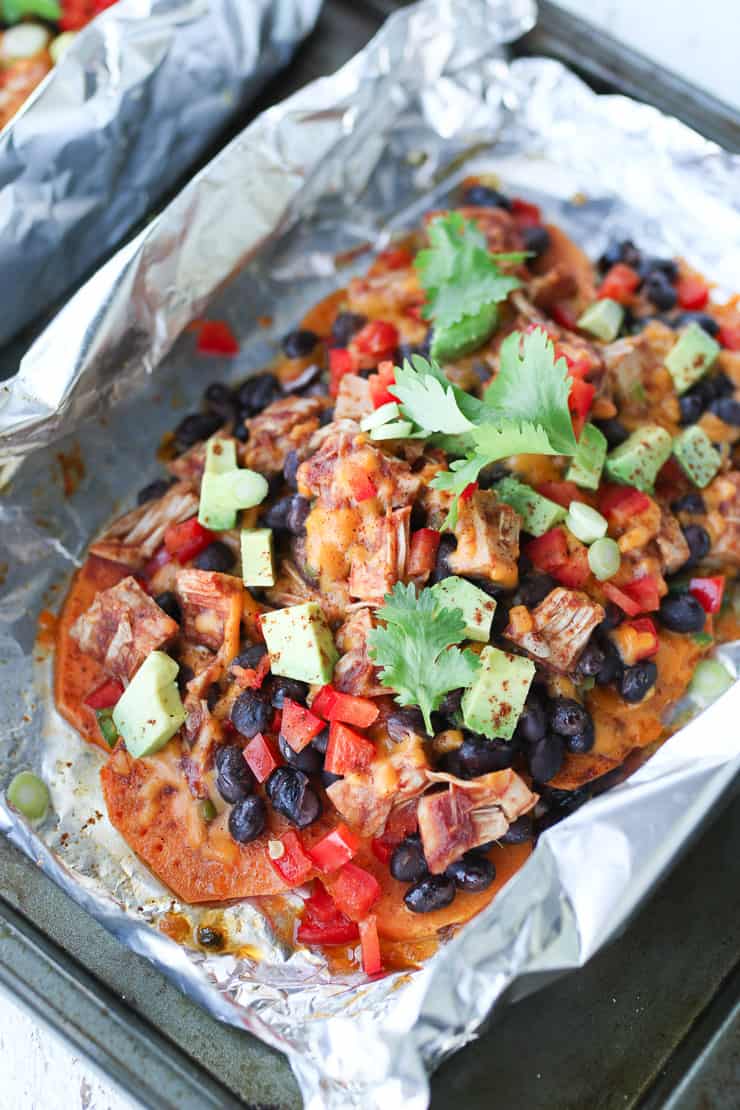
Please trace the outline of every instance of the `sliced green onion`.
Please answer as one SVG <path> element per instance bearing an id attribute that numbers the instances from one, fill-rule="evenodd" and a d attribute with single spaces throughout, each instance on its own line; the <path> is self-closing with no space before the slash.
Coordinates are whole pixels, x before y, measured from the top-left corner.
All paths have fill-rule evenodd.
<path id="1" fill-rule="evenodd" d="M 572 501 L 569 506 L 568 513 L 565 519 L 565 524 L 575 537 L 583 542 L 589 544 L 604 537 L 607 531 L 607 521 L 602 514 L 588 505 L 577 501 Z"/>
<path id="2" fill-rule="evenodd" d="M 101 734 L 110 748 L 114 747 L 118 740 L 119 735 L 112 716 L 113 712 L 112 708 L 107 708 L 96 711 L 96 717 Z"/>
<path id="3" fill-rule="evenodd" d="M 732 676 L 722 664 L 715 660 L 702 660 L 696 666 L 689 688 L 689 694 L 699 702 L 703 704 L 708 704 L 716 699 L 733 685 L 734 680 Z"/>
<path id="4" fill-rule="evenodd" d="M 388 422 L 397 419 L 400 415 L 400 408 L 398 404 L 394 402 L 389 402 L 381 406 L 361 419 L 360 424 L 361 430 L 367 432 Z"/>
<path id="5" fill-rule="evenodd" d="M 207 823 L 211 822 L 217 815 L 216 807 L 209 797 L 201 800 L 199 804 L 200 815 L 203 820 Z"/>
<path id="6" fill-rule="evenodd" d="M 382 425 L 370 431 L 370 438 L 373 440 L 380 440 L 404 438 L 411 433 L 413 426 L 411 422 L 407 421 L 394 421 Z"/>
<path id="7" fill-rule="evenodd" d="M 597 579 L 604 581 L 614 576 L 620 568 L 621 562 L 621 554 L 617 542 L 610 538 L 604 537 L 595 541 L 588 549 L 588 561 L 590 569 Z"/>
<path id="8" fill-rule="evenodd" d="M 69 31 L 59 35 L 54 39 L 49 48 L 49 52 L 54 63 L 56 65 L 72 45 L 79 32 Z"/>
<path id="9" fill-rule="evenodd" d="M 42 819 L 46 814 L 49 804 L 49 792 L 45 783 L 33 773 L 28 771 L 24 771 L 17 774 L 11 782 L 7 790 L 7 797 L 9 802 L 26 817 L 33 821 Z"/>

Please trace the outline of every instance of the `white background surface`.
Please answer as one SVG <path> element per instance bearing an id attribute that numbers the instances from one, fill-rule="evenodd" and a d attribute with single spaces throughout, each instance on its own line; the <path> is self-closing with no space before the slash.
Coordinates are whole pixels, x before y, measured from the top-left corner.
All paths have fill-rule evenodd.
<path id="1" fill-rule="evenodd" d="M 740 0 L 664 0 L 558 0 L 561 6 L 597 24 L 616 37 L 740 109 Z M 73 1057 L 65 1045 L 7 999 L 0 1004 L 0 1051 L 4 1059 L 4 1091 L 0 1091 L 0 1107 L 11 1109 L 4 1100 L 10 1090 L 16 1093 L 12 1110 L 127 1110 L 134 1105 L 82 1059 Z M 45 1081 L 50 1074 L 55 1076 L 56 1089 L 50 1092 Z M 59 1089 L 58 1078 L 64 1074 L 68 1081 L 64 1090 Z"/>

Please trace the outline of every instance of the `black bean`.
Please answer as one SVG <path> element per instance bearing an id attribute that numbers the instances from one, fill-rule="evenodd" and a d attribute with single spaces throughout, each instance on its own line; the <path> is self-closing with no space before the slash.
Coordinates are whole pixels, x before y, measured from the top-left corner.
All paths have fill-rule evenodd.
<path id="1" fill-rule="evenodd" d="M 612 242 L 599 260 L 598 266 L 603 271 L 620 262 L 639 270 L 642 263 L 642 254 L 632 241 L 628 239 L 617 242 Z"/>
<path id="2" fill-rule="evenodd" d="M 248 442 L 249 438 L 249 430 L 243 422 L 243 418 L 239 417 L 234 427 L 233 434 L 238 441 L 244 443 Z"/>
<path id="3" fill-rule="evenodd" d="M 459 756 L 459 748 L 446 751 L 436 760 L 435 769 L 441 772 L 453 775 L 458 778 L 465 778 Z"/>
<path id="4" fill-rule="evenodd" d="M 431 875 L 423 878 L 408 889 L 404 897 L 404 902 L 408 909 L 415 913 L 427 913 L 446 907 L 454 900 L 456 889 L 454 880 L 445 875 Z"/>
<path id="5" fill-rule="evenodd" d="M 684 393 L 679 399 L 680 423 L 684 426 L 696 423 L 702 415 L 706 406 L 706 399 L 700 390 L 692 389 Z"/>
<path id="6" fill-rule="evenodd" d="M 514 736 L 517 742 L 526 743 L 533 743 L 539 740 L 546 734 L 546 716 L 544 706 L 540 698 L 535 692 L 531 691 L 517 723 Z"/>
<path id="7" fill-rule="evenodd" d="M 184 417 L 174 430 L 174 437 L 177 447 L 183 451 L 201 441 L 206 440 L 221 427 L 222 420 L 216 413 L 210 412 L 208 413 L 193 413 Z"/>
<path id="8" fill-rule="evenodd" d="M 455 719 L 461 708 L 461 703 L 464 690 L 460 688 L 447 693 L 440 704 L 438 712 L 444 717 L 448 719 Z"/>
<path id="9" fill-rule="evenodd" d="M 229 816 L 229 831 L 233 839 L 240 843 L 248 843 L 259 837 L 263 832 L 266 826 L 267 811 L 264 801 L 259 795 L 251 795 L 235 805 Z"/>
<path id="10" fill-rule="evenodd" d="M 233 804 L 247 797 L 254 790 L 254 777 L 244 758 L 242 748 L 237 745 L 228 745 L 218 749 L 215 756 L 215 764 L 217 772 L 217 778 L 216 783 L 218 791 L 225 801 Z"/>
<path id="11" fill-rule="evenodd" d="M 517 594 L 517 603 L 524 605 L 530 609 L 536 607 L 556 586 L 555 580 L 545 573 L 533 571 L 521 576 Z"/>
<path id="12" fill-rule="evenodd" d="M 389 868 L 392 876 L 400 882 L 414 883 L 420 880 L 428 871 L 420 838 L 416 836 L 409 836 L 394 848 L 390 858 Z"/>
<path id="13" fill-rule="evenodd" d="M 334 419 L 334 407 L 325 408 L 320 414 L 319 421 L 320 426 L 324 427 L 332 423 Z"/>
<path id="14" fill-rule="evenodd" d="M 691 491 L 672 503 L 671 508 L 674 513 L 685 512 L 691 514 L 703 514 L 706 510 L 706 506 L 702 495 L 697 491 Z"/>
<path id="15" fill-rule="evenodd" d="M 459 890 L 471 892 L 479 892 L 488 888 L 495 879 L 496 871 L 492 862 L 484 855 L 474 852 L 469 852 L 449 865 L 445 871 L 445 875 L 453 880 Z"/>
<path id="16" fill-rule="evenodd" d="M 178 687 L 181 693 L 185 691 L 189 682 L 196 676 L 192 668 L 187 664 L 181 663 L 176 679 Z"/>
<path id="17" fill-rule="evenodd" d="M 309 500 L 296 493 L 291 499 L 291 504 L 286 515 L 286 527 L 289 532 L 294 535 L 301 535 L 305 530 L 306 521 L 311 511 L 311 505 Z"/>
<path id="18" fill-rule="evenodd" d="M 165 591 L 155 596 L 154 601 L 164 612 L 179 624 L 182 616 L 180 606 L 177 597 L 173 591 Z"/>
<path id="19" fill-rule="evenodd" d="M 576 754 L 582 754 L 589 751 L 593 748 L 595 741 L 595 729 L 592 718 L 589 716 L 587 724 L 583 731 L 579 733 L 570 735 L 566 737 L 566 747 L 569 752 Z"/>
<path id="20" fill-rule="evenodd" d="M 247 415 L 254 415 L 258 413 L 278 397 L 281 391 L 278 379 L 272 373 L 263 373 L 247 379 L 238 389 L 237 397 L 241 410 Z"/>
<path id="21" fill-rule="evenodd" d="M 271 704 L 278 709 L 282 709 L 286 698 L 304 705 L 309 691 L 309 685 L 302 681 L 280 676 L 276 676 L 273 681 L 271 689 Z"/>
<path id="22" fill-rule="evenodd" d="M 476 207 L 496 207 L 508 210 L 511 208 L 511 200 L 499 191 L 486 185 L 476 184 L 465 190 L 462 200 L 464 205 Z"/>
<path id="23" fill-rule="evenodd" d="M 424 736 L 426 732 L 423 715 L 420 710 L 412 705 L 394 710 L 388 717 L 386 723 L 386 729 L 391 740 L 398 743 L 405 741 L 411 733 Z"/>
<path id="24" fill-rule="evenodd" d="M 283 474 L 286 484 L 295 490 L 297 487 L 297 471 L 300 465 L 300 460 L 296 450 L 291 450 L 287 454 L 283 469 Z"/>
<path id="25" fill-rule="evenodd" d="M 326 754 L 330 732 L 329 726 L 326 726 L 311 742 L 312 747 L 323 756 Z"/>
<path id="26" fill-rule="evenodd" d="M 231 662 L 230 666 L 238 666 L 247 669 L 252 669 L 256 667 L 266 653 L 266 648 L 264 644 L 260 643 L 245 646 L 235 658 Z"/>
<path id="27" fill-rule="evenodd" d="M 730 397 L 723 397 L 714 401 L 710 406 L 710 410 L 723 421 L 727 424 L 736 427 L 740 426 L 740 401 Z"/>
<path id="28" fill-rule="evenodd" d="M 331 337 L 331 341 L 334 346 L 346 347 L 352 338 L 367 322 L 367 318 L 360 314 L 349 312 L 340 312 L 336 317 L 332 326 Z"/>
<path id="29" fill-rule="evenodd" d="M 213 712 L 214 709 L 220 698 L 221 692 L 218 683 L 213 682 L 208 688 L 206 695 L 206 701 L 209 711 Z"/>
<path id="30" fill-rule="evenodd" d="M 708 554 L 711 547 L 711 540 L 707 531 L 701 525 L 695 524 L 689 524 L 681 527 L 689 548 L 690 552 L 689 558 L 683 566 L 687 568 L 697 565 Z"/>
<path id="31" fill-rule="evenodd" d="M 480 489 L 489 489 L 498 481 L 506 477 L 510 473 L 507 467 L 503 464 L 496 462 L 485 465 L 480 472 L 477 480 Z"/>
<path id="32" fill-rule="evenodd" d="M 331 773 L 325 770 L 323 770 L 321 774 L 322 785 L 326 789 L 334 783 L 341 780 L 344 776 Z"/>
<path id="33" fill-rule="evenodd" d="M 223 947 L 225 942 L 223 934 L 217 929 L 207 926 L 200 926 L 197 931 L 197 941 L 201 946 L 214 949 L 219 949 Z"/>
<path id="34" fill-rule="evenodd" d="M 574 736 L 584 732 L 590 724 L 590 715 L 585 707 L 575 700 L 564 697 L 558 697 L 551 701 L 549 719 L 552 730 L 562 736 Z"/>
<path id="35" fill-rule="evenodd" d="M 685 311 L 681 313 L 673 322 L 673 326 L 678 328 L 687 326 L 692 323 L 696 323 L 712 337 L 716 337 L 719 331 L 720 326 L 715 319 L 708 314 L 700 312 Z"/>
<path id="36" fill-rule="evenodd" d="M 310 744 L 299 752 L 295 752 L 281 733 L 278 739 L 279 750 L 287 763 L 308 775 L 316 774 L 321 771 L 323 762 L 321 754 Z"/>
<path id="37" fill-rule="evenodd" d="M 619 681 L 623 668 L 621 658 L 614 644 L 607 636 L 601 640 L 601 644 L 604 655 L 604 660 L 599 670 L 595 676 L 596 684 L 600 686 L 605 686 L 610 684 L 615 681 Z"/>
<path id="38" fill-rule="evenodd" d="M 635 665 L 624 669 L 619 686 L 619 690 L 623 699 L 630 703 L 637 703 L 641 701 L 652 687 L 657 679 L 657 668 L 654 662 L 648 661 L 643 661 Z"/>
<path id="39" fill-rule="evenodd" d="M 207 387 L 203 395 L 203 402 L 208 409 L 219 416 L 223 423 L 234 419 L 237 407 L 235 398 L 230 388 L 223 383 L 214 382 Z"/>
<path id="40" fill-rule="evenodd" d="M 537 225 L 530 227 L 525 227 L 522 231 L 522 236 L 524 240 L 525 249 L 534 253 L 537 258 L 546 252 L 550 246 L 551 241 L 549 232 L 545 227 Z"/>
<path id="41" fill-rule="evenodd" d="M 706 616 L 705 611 L 697 599 L 690 593 L 667 594 L 661 601 L 658 615 L 660 621 L 663 626 L 673 631 L 683 633 L 694 633 L 703 630 Z"/>
<path id="42" fill-rule="evenodd" d="M 707 395 L 711 401 L 724 397 L 729 397 L 734 393 L 735 385 L 723 371 L 719 371 L 702 379 L 706 385 Z"/>
<path id="43" fill-rule="evenodd" d="M 612 602 L 608 602 L 605 608 L 605 616 L 598 628 L 602 631 L 606 631 L 611 630 L 619 626 L 622 622 L 624 618 L 623 612 Z"/>
<path id="44" fill-rule="evenodd" d="M 629 437 L 629 432 L 621 422 L 616 418 L 611 418 L 594 422 L 606 439 L 609 449 L 613 449 L 621 445 Z"/>
<path id="45" fill-rule="evenodd" d="M 677 294 L 667 277 L 660 271 L 652 271 L 645 280 L 643 291 L 650 301 L 661 311 L 667 311 L 673 308 L 677 302 Z"/>
<path id="46" fill-rule="evenodd" d="M 174 478 L 159 478 L 150 483 L 139 491 L 137 495 L 137 505 L 141 505 L 153 500 L 163 497 L 167 492 L 175 480 Z"/>
<path id="47" fill-rule="evenodd" d="M 533 818 L 531 814 L 525 814 L 509 825 L 507 832 L 499 838 L 499 843 L 512 844 L 523 843 L 532 839 L 534 831 L 533 824 Z"/>
<path id="48" fill-rule="evenodd" d="M 659 273 L 671 283 L 673 283 L 678 279 L 679 271 L 677 264 L 673 259 L 648 258 L 643 261 L 640 271 L 643 276 L 647 281 L 652 273 Z"/>
<path id="49" fill-rule="evenodd" d="M 232 705 L 230 717 L 232 723 L 239 733 L 248 738 L 254 737 L 257 733 L 266 731 L 271 721 L 273 712 L 267 694 L 261 691 L 247 689 L 241 693 Z"/>
<path id="50" fill-rule="evenodd" d="M 303 828 L 313 823 L 321 815 L 322 809 L 320 798 L 310 783 L 307 774 L 293 767 L 283 766 L 274 770 L 267 781 L 266 788 L 269 799 L 274 809 L 285 817 L 292 824 L 299 828 Z"/>
<path id="51" fill-rule="evenodd" d="M 605 654 L 593 637 L 591 638 L 582 651 L 577 663 L 576 672 L 579 677 L 594 677 L 600 672 L 605 660 Z"/>
<path id="52" fill-rule="evenodd" d="M 193 566 L 200 570 L 227 573 L 232 570 L 235 562 L 235 556 L 231 548 L 221 541 L 216 540 L 196 556 L 193 561 Z"/>
<path id="53" fill-rule="evenodd" d="M 562 766 L 564 755 L 564 747 L 563 740 L 559 735 L 549 734 L 529 747 L 527 754 L 527 759 L 530 772 L 534 780 L 538 782 L 547 782 L 555 776 Z"/>
<path id="54" fill-rule="evenodd" d="M 440 541 L 437 553 L 434 570 L 431 577 L 433 583 L 438 582 L 452 574 L 448 561 L 449 557 L 455 550 L 457 546 L 457 541 L 455 537 L 450 535 L 443 535 Z"/>
<path id="55" fill-rule="evenodd" d="M 457 759 L 460 769 L 460 777 L 469 779 L 512 766 L 515 753 L 515 749 L 513 745 L 501 739 L 491 739 L 470 733 L 465 736 L 462 744 L 456 751 Z"/>
<path id="56" fill-rule="evenodd" d="M 312 331 L 307 329 L 297 329 L 284 336 L 281 342 L 281 346 L 284 354 L 291 359 L 301 358 L 310 355 L 315 348 L 319 340 L 318 335 Z"/>

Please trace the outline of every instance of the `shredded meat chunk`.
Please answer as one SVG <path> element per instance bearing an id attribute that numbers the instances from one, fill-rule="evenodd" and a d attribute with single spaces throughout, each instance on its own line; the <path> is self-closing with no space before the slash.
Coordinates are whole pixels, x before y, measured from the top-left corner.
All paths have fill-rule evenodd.
<path id="1" fill-rule="evenodd" d="M 182 482 L 187 482 L 194 490 L 199 491 L 201 482 L 205 467 L 207 447 L 205 442 L 199 442 L 186 451 L 166 463 L 167 470 Z"/>
<path id="2" fill-rule="evenodd" d="M 385 517 L 369 517 L 363 523 L 360 541 L 352 550 L 349 589 L 351 597 L 365 601 L 381 603 L 384 597 L 398 581 L 404 578 L 409 546 L 411 506 L 391 512 Z"/>
<path id="3" fill-rule="evenodd" d="M 524 250 L 524 243 L 521 232 L 517 226 L 510 212 L 502 208 L 471 206 L 463 206 L 459 210 L 463 217 L 474 222 L 486 238 L 489 251 L 500 253 Z M 502 269 L 511 269 L 511 264 L 503 264 Z"/>
<path id="4" fill-rule="evenodd" d="M 708 510 L 706 522 L 712 541 L 710 556 L 704 561 L 709 565 L 725 562 L 740 568 L 740 471 L 730 471 L 716 477 L 704 491 L 704 498 Z"/>
<path id="5" fill-rule="evenodd" d="M 238 653 L 243 589 L 238 579 L 221 573 L 191 569 L 184 569 L 177 574 L 176 590 L 182 613 L 182 633 L 186 642 L 202 645 L 217 653 L 223 649 L 228 661 Z"/>
<path id="6" fill-rule="evenodd" d="M 388 318 L 389 314 L 395 312 L 400 313 L 410 305 L 421 303 L 423 296 L 415 269 L 411 266 L 395 270 L 390 270 L 364 277 L 356 277 L 350 281 L 347 291 L 348 309 L 353 312 L 364 315 Z"/>
<path id="7" fill-rule="evenodd" d="M 170 525 L 181 522 L 193 516 L 198 510 L 198 496 L 185 481 L 174 485 L 159 499 L 146 503 L 115 521 L 90 548 L 90 553 L 135 569 L 140 569 L 161 545 L 166 531 Z"/>
<path id="8" fill-rule="evenodd" d="M 385 453 L 368 443 L 365 438 L 344 427 L 325 437 L 319 449 L 299 467 L 298 476 L 298 491 L 305 496 L 319 498 L 324 508 L 334 509 L 357 504 L 357 482 L 372 482 L 378 503 L 385 509 L 402 507 L 412 502 L 419 488 L 421 478 L 412 472 L 408 463 Z"/>
<path id="9" fill-rule="evenodd" d="M 580 591 L 558 587 L 550 592 L 544 600 L 530 612 L 523 606 L 518 606 L 511 610 L 509 624 L 503 635 L 523 649 L 534 659 L 561 673 L 572 671 L 593 630 L 604 618 L 604 608 Z"/>
<path id="10" fill-rule="evenodd" d="M 206 782 L 206 775 L 213 765 L 214 753 L 223 741 L 223 729 L 220 721 L 210 714 L 206 700 L 193 698 L 190 703 L 184 728 L 184 734 L 188 747 L 184 746 L 180 764 L 193 798 L 208 798 L 208 788 Z"/>
<path id="11" fill-rule="evenodd" d="M 335 406 L 334 415 L 336 420 L 347 419 L 358 421 L 365 415 L 371 413 L 374 408 L 368 380 L 356 374 L 345 374 L 341 379 Z"/>
<path id="12" fill-rule="evenodd" d="M 507 588 L 514 588 L 518 578 L 517 560 L 519 553 L 520 516 L 509 506 L 497 500 L 492 491 L 477 491 L 472 496 L 460 501 L 457 521 L 454 534 L 457 540 L 457 549 L 449 556 L 448 563 L 452 572 L 459 575 L 479 577 Z"/>
<path id="13" fill-rule="evenodd" d="M 363 607 L 353 611 L 338 631 L 335 638 L 336 646 L 342 654 L 334 668 L 333 685 L 340 691 L 357 696 L 372 697 L 386 694 L 388 690 L 377 682 L 377 671 L 367 655 L 367 637 L 374 625 L 370 608 Z"/>
<path id="14" fill-rule="evenodd" d="M 245 465 L 264 473 L 277 473 L 282 470 L 287 456 L 291 450 L 301 450 L 319 426 L 319 417 L 325 403 L 319 398 L 289 396 L 278 400 L 269 405 L 258 415 L 245 422 L 249 432 L 249 441 L 243 451 Z"/>
<path id="15" fill-rule="evenodd" d="M 363 836 L 376 836 L 383 830 L 391 810 L 402 802 L 418 795 L 426 788 L 428 765 L 423 745 L 419 737 L 411 735 L 406 741 L 397 745 L 389 755 L 376 759 L 367 772 L 348 775 L 327 787 L 327 794 L 338 812 Z"/>
<path id="16" fill-rule="evenodd" d="M 676 573 L 688 560 L 690 553 L 689 546 L 681 529 L 679 521 L 669 509 L 663 506 L 661 510 L 660 525 L 655 541 L 659 552 L 662 575 L 668 575 Z"/>
<path id="17" fill-rule="evenodd" d="M 89 609 L 78 618 L 70 632 L 82 651 L 99 661 L 109 674 L 130 679 L 143 661 L 151 652 L 165 645 L 175 637 L 179 626 L 142 589 L 133 577 L 126 577 L 116 585 L 98 593 Z"/>

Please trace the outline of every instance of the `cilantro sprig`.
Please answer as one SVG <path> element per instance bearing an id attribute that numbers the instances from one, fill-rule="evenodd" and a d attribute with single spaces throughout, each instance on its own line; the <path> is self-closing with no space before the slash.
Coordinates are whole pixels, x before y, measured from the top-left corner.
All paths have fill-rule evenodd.
<path id="1" fill-rule="evenodd" d="M 483 402 L 451 384 L 435 361 L 429 361 L 418 355 L 413 355 L 410 360 L 405 360 L 401 367 L 396 367 L 393 393 L 401 404 L 403 415 L 415 423 L 424 437 L 437 432 L 452 435 L 464 434 L 472 429 L 482 407 Z"/>
<path id="2" fill-rule="evenodd" d="M 374 629 L 368 634 L 369 656 L 380 669 L 380 682 L 395 691 L 397 703 L 402 706 L 416 705 L 421 709 L 428 734 L 432 735 L 431 713 L 439 708 L 443 698 L 449 691 L 470 685 L 480 665 L 478 656 L 468 649 L 462 651 L 457 645 L 464 639 L 465 624 L 461 610 L 444 608 L 431 589 L 422 589 L 417 596 L 414 586 L 397 583 L 375 615 L 385 625 Z"/>

